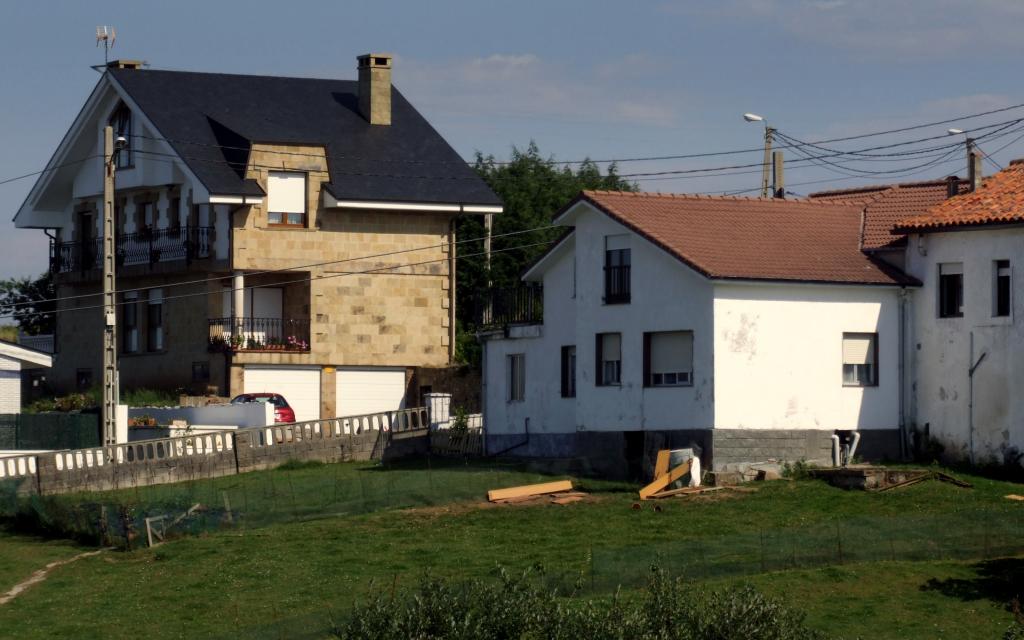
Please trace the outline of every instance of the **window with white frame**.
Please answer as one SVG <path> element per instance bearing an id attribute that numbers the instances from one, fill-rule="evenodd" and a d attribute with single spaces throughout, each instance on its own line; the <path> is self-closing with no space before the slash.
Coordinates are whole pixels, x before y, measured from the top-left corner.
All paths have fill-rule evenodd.
<path id="1" fill-rule="evenodd" d="M 962 263 L 946 263 L 939 265 L 939 286 L 938 315 L 942 318 L 963 317 L 963 276 L 964 272 Z"/>
<path id="2" fill-rule="evenodd" d="M 525 354 L 510 354 L 506 356 L 507 364 L 507 371 L 508 391 L 507 395 L 508 401 L 513 402 L 523 401 L 525 397 Z"/>
<path id="3" fill-rule="evenodd" d="M 878 385 L 878 333 L 843 333 L 842 351 L 843 361 L 843 386 L 852 386 L 865 387 Z"/>
<path id="4" fill-rule="evenodd" d="M 621 368 L 622 362 L 621 333 L 602 333 L 596 335 L 596 374 L 595 379 L 597 386 L 615 386 L 621 384 Z"/>
<path id="5" fill-rule="evenodd" d="M 282 226 L 305 226 L 307 209 L 307 174 L 302 172 L 270 171 L 268 177 L 267 202 L 268 224 Z"/>
<path id="6" fill-rule="evenodd" d="M 644 334 L 644 385 L 650 387 L 675 386 L 691 386 L 693 382 L 693 331 L 666 331 L 664 332 L 649 332 Z"/>
<path id="7" fill-rule="evenodd" d="M 147 346 L 149 351 L 162 351 L 164 347 L 163 302 L 163 293 L 162 289 L 151 289 L 149 293 L 147 319 L 147 324 L 148 342 Z"/>
<path id="8" fill-rule="evenodd" d="M 570 345 L 561 347 L 561 396 L 565 398 L 572 398 L 576 396 L 576 349 L 575 345 Z"/>
<path id="9" fill-rule="evenodd" d="M 1008 317 L 1012 315 L 1012 286 L 1010 260 L 997 260 L 993 262 L 993 317 Z"/>
<path id="10" fill-rule="evenodd" d="M 116 152 L 115 157 L 116 167 L 122 169 L 131 168 L 133 164 L 132 152 L 133 146 L 132 117 L 131 111 L 127 106 L 122 104 L 116 110 L 110 118 L 109 123 L 113 130 L 113 135 L 115 139 L 122 136 L 125 140 L 125 144 Z"/>

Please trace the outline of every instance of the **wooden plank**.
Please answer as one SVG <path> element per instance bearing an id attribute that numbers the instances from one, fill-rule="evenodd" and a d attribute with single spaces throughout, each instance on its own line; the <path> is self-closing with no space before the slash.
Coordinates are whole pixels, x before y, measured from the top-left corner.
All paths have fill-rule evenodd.
<path id="1" fill-rule="evenodd" d="M 718 491 L 726 489 L 726 487 L 686 487 L 682 488 L 662 491 L 652 495 L 649 497 L 656 499 L 666 498 L 678 495 L 698 494 L 708 492 Z"/>
<path id="2" fill-rule="evenodd" d="M 669 470 L 670 458 L 670 450 L 666 449 L 658 450 L 654 472 L 654 479 L 656 479 L 667 474 Z"/>
<path id="3" fill-rule="evenodd" d="M 521 486 L 504 489 L 492 490 L 488 491 L 488 500 L 492 501 L 559 492 L 564 491 L 571 491 L 573 488 L 570 480 L 559 481 Z"/>
<path id="4" fill-rule="evenodd" d="M 1015 494 L 1009 494 L 1004 497 L 1008 499 L 1016 501 L 1024 501 L 1024 496 Z"/>
<path id="5" fill-rule="evenodd" d="M 652 483 L 641 489 L 639 493 L 641 500 L 645 500 L 654 494 L 659 492 L 689 472 L 691 463 L 687 460 L 672 470 L 667 474 L 655 479 Z"/>

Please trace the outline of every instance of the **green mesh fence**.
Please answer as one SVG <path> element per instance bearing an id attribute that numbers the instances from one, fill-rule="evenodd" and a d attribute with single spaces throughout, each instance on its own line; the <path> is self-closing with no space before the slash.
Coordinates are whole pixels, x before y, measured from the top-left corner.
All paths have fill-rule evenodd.
<path id="1" fill-rule="evenodd" d="M 0 414 L 0 449 L 15 450 L 57 450 L 86 448 L 100 446 L 100 430 L 99 415 L 95 413 L 63 413 L 51 412 L 35 414 Z"/>

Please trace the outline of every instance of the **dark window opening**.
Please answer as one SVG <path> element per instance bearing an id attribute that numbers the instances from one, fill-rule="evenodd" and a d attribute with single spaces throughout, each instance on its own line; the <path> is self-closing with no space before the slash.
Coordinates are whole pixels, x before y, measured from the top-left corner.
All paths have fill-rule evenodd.
<path id="1" fill-rule="evenodd" d="M 568 398 L 572 398 L 576 396 L 576 346 L 561 346 L 561 397 Z"/>
<path id="2" fill-rule="evenodd" d="M 603 333 L 596 336 L 596 371 L 595 380 L 597 386 L 612 386 L 621 384 L 621 333 Z"/>
<path id="3" fill-rule="evenodd" d="M 208 382 L 210 379 L 210 374 L 209 363 L 204 361 L 192 362 L 192 382 Z"/>
<path id="4" fill-rule="evenodd" d="M 1011 315 L 1012 303 L 1011 290 L 1011 277 L 1010 264 L 1009 260 L 997 260 L 995 263 L 995 303 L 994 316 L 1001 317 L 1007 317 Z"/>
<path id="5" fill-rule="evenodd" d="M 76 372 L 76 388 L 80 391 L 87 391 L 93 387 L 93 373 L 91 369 L 78 369 Z"/>
<path id="6" fill-rule="evenodd" d="M 631 264 L 631 253 L 629 248 L 622 248 L 618 249 L 608 249 L 605 253 L 605 277 L 604 302 L 608 304 L 629 303 L 631 298 L 630 276 Z"/>
<path id="7" fill-rule="evenodd" d="M 963 275 L 962 264 L 949 264 L 940 266 L 939 285 L 939 318 L 963 317 Z"/>

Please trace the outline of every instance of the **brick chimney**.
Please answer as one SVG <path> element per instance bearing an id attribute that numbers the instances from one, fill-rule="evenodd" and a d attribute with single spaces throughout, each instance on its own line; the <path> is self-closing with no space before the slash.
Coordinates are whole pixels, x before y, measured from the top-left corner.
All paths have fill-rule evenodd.
<path id="1" fill-rule="evenodd" d="M 391 76 L 392 58 L 391 54 L 370 53 L 358 56 L 358 104 L 361 115 L 372 125 L 391 125 Z"/>

